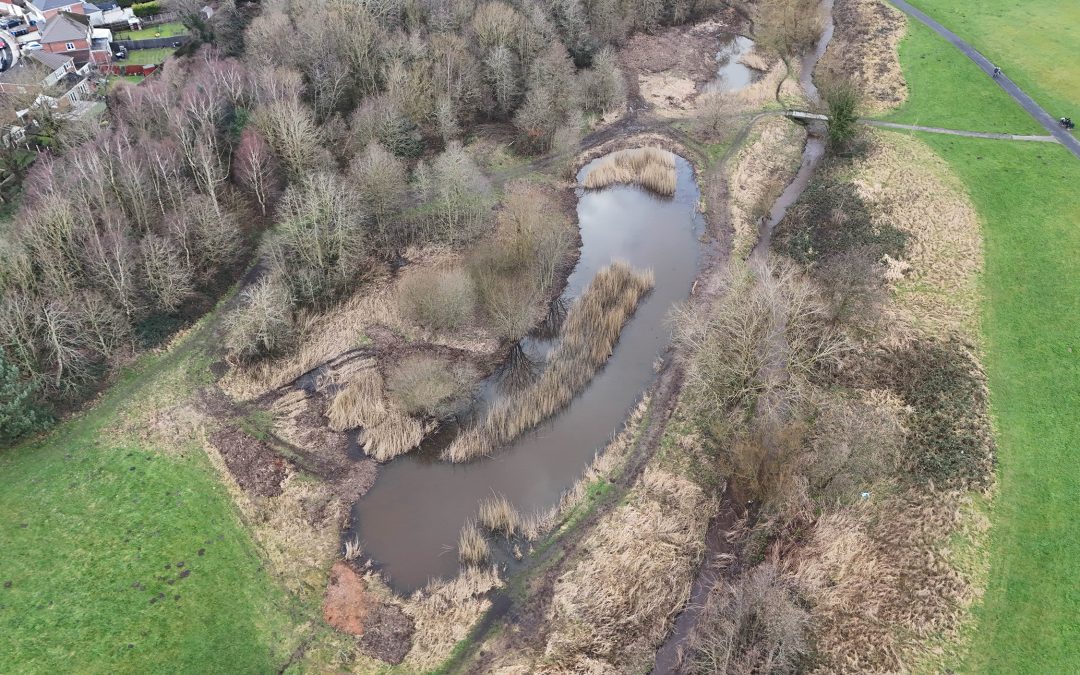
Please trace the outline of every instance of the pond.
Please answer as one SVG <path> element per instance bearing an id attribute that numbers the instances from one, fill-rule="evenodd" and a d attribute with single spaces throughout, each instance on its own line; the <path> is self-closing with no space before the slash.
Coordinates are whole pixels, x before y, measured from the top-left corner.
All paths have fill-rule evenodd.
<path id="1" fill-rule="evenodd" d="M 561 298 L 569 305 L 599 270 L 614 260 L 623 260 L 640 269 L 653 269 L 656 285 L 624 327 L 609 362 L 567 408 L 487 459 L 458 465 L 439 461 L 438 453 L 452 437 L 453 429 L 425 444 L 424 448 L 384 464 L 374 487 L 353 506 L 353 533 L 359 538 L 362 550 L 382 571 L 395 591 L 406 593 L 424 586 L 430 579 L 453 577 L 459 570 L 457 543 L 461 526 L 476 515 L 479 501 L 494 494 L 504 494 L 523 515 L 550 508 L 571 487 L 597 452 L 609 442 L 654 378 L 654 361 L 669 344 L 671 332 L 668 316 L 673 306 L 687 298 L 697 272 L 704 222 L 697 210 L 700 196 L 691 164 L 676 157 L 677 189 L 673 198 L 658 198 L 634 186 L 618 186 L 580 193 L 577 211 L 582 241 L 580 256 Z M 537 355 L 549 351 L 553 343 L 533 341 L 526 350 Z M 594 165 L 588 164 L 579 175 L 579 179 Z"/>
<path id="2" fill-rule="evenodd" d="M 716 77 L 704 86 L 707 93 L 730 92 L 737 91 L 761 79 L 764 73 L 744 65 L 741 61 L 745 55 L 752 51 L 755 44 L 753 40 L 736 34 L 726 34 L 721 36 L 720 48 L 716 55 L 718 69 Z"/>

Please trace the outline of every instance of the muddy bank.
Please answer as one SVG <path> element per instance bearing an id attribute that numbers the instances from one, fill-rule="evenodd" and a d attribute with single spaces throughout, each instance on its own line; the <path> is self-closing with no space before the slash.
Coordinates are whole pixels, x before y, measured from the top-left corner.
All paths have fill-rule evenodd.
<path id="1" fill-rule="evenodd" d="M 458 572 L 457 537 L 462 524 L 475 514 L 480 498 L 504 493 L 521 513 L 528 514 L 549 509 L 580 474 L 596 451 L 605 445 L 654 376 L 653 363 L 670 339 L 666 316 L 672 305 L 687 297 L 697 270 L 702 220 L 697 211 L 699 193 L 690 163 L 678 158 L 676 195 L 670 200 L 656 198 L 637 187 L 621 186 L 581 194 L 577 212 L 583 241 L 578 262 L 568 281 L 562 298 L 568 303 L 578 296 L 597 271 L 617 258 L 655 273 L 656 285 L 624 328 L 608 364 L 568 408 L 493 457 L 473 464 L 453 465 L 437 461 L 433 448 L 402 457 L 385 466 L 375 486 L 353 506 L 353 528 L 366 555 L 376 562 L 395 589 L 404 592 L 418 588 L 432 578 L 453 576 Z M 553 346 L 545 341 L 530 341 L 525 351 L 543 359 Z"/>

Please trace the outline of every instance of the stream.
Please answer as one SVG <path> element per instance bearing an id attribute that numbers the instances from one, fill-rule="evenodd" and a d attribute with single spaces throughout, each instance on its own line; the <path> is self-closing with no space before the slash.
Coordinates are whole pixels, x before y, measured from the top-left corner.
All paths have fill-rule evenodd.
<path id="1" fill-rule="evenodd" d="M 653 269 L 656 284 L 628 321 L 607 364 L 567 408 L 486 459 L 463 464 L 440 462 L 438 452 L 452 439 L 453 429 L 427 443 L 419 450 L 395 459 L 381 468 L 375 486 L 352 507 L 353 532 L 364 551 L 398 593 L 409 593 L 436 578 L 450 578 L 459 572 L 457 541 L 462 524 L 477 514 L 478 501 L 493 494 L 504 494 L 523 515 L 550 508 L 573 485 L 595 454 L 608 443 L 654 378 L 654 362 L 670 342 L 669 310 L 688 297 L 699 267 L 700 241 L 705 223 L 697 211 L 700 195 L 692 166 L 684 158 L 676 157 L 677 193 L 670 199 L 658 198 L 636 186 L 615 186 L 596 191 L 580 191 L 577 212 L 582 241 L 580 255 L 562 297 L 569 307 L 600 269 L 615 260 L 623 260 L 640 269 Z M 498 537 L 492 537 L 493 554 L 500 563 L 510 566 L 515 562 Z M 549 341 L 532 341 L 524 347 L 533 356 L 542 356 L 555 345 Z M 592 162 L 580 170 L 579 180 L 593 167 Z"/>

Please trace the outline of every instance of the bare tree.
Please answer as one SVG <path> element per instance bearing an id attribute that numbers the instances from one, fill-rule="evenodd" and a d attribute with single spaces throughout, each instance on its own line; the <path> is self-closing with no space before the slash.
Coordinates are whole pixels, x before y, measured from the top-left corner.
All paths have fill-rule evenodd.
<path id="1" fill-rule="evenodd" d="M 262 214 L 266 215 L 269 208 L 276 199 L 280 190 L 277 163 L 269 146 L 258 131 L 250 127 L 244 129 L 239 143 L 233 155 L 233 174 L 238 183 L 247 190 L 257 203 Z"/>
<path id="2" fill-rule="evenodd" d="M 407 191 L 407 176 L 405 163 L 395 156 L 378 143 L 371 141 L 363 152 L 354 159 L 350 167 L 350 176 L 359 188 L 360 199 L 365 203 L 373 218 L 376 232 L 376 239 L 380 246 L 391 249 L 404 243 L 399 235 L 391 231 L 395 215 L 400 209 Z"/>

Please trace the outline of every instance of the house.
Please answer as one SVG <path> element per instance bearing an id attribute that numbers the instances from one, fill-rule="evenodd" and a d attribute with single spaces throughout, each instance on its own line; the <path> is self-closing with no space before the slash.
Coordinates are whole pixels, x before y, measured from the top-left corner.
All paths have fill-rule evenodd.
<path id="1" fill-rule="evenodd" d="M 85 3 L 81 1 L 63 0 L 31 0 L 31 4 L 41 13 L 46 21 L 51 19 L 61 13 L 77 14 L 84 15 L 88 13 L 85 7 Z"/>
<path id="2" fill-rule="evenodd" d="M 72 56 L 79 67 L 89 62 L 97 64 L 108 63 L 111 59 L 110 42 L 113 36 L 109 30 L 92 28 L 87 17 L 83 15 L 64 13 L 59 13 L 49 19 L 41 33 L 40 41 L 45 52 Z"/>
<path id="3" fill-rule="evenodd" d="M 90 97 L 90 90 L 85 70 L 77 70 L 73 56 L 43 52 L 30 52 L 15 65 L 0 74 L 0 93 L 38 95 L 36 98 L 48 100 L 51 104 L 72 105 L 78 101 Z"/>
<path id="4" fill-rule="evenodd" d="M 90 19 L 91 26 L 121 31 L 126 30 L 134 30 L 141 27 L 140 19 L 135 16 L 133 9 L 120 7 L 114 2 L 99 2 L 94 4 L 98 12 L 87 12 Z"/>

